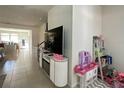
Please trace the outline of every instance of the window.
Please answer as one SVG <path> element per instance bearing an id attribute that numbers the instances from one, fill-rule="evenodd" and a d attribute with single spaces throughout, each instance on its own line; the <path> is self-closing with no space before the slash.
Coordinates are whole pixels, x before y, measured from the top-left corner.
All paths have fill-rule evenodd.
<path id="1" fill-rule="evenodd" d="M 10 41 L 16 43 L 18 43 L 18 34 L 10 34 Z"/>
<path id="2" fill-rule="evenodd" d="M 9 33 L 1 33 L 1 41 L 5 42 L 9 42 L 10 41 L 9 37 Z"/>
<path id="3" fill-rule="evenodd" d="M 5 42 L 9 42 L 18 43 L 18 34 L 14 33 L 1 33 L 1 41 Z"/>

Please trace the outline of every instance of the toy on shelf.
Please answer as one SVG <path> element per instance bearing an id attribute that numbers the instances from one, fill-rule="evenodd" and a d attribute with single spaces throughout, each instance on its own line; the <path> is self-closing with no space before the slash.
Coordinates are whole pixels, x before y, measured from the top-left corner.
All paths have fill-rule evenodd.
<path id="1" fill-rule="evenodd" d="M 114 76 L 115 78 L 117 74 L 118 73 L 116 69 L 114 68 L 106 68 L 106 71 L 103 71 L 104 76 L 104 80 L 110 85 L 114 84 L 113 83 Z"/>
<path id="2" fill-rule="evenodd" d="M 104 73 L 104 79 L 111 87 L 118 88 L 124 88 L 124 73 L 123 72 L 119 72 L 118 72 L 114 67 L 110 68 L 106 70 L 108 72 Z"/>
<path id="3" fill-rule="evenodd" d="M 90 53 L 86 51 L 83 51 L 79 53 L 79 60 L 81 68 L 82 69 L 89 64 L 90 64 L 91 60 L 91 58 Z"/>
<path id="4" fill-rule="evenodd" d="M 53 55 L 53 59 L 57 61 L 61 61 L 65 59 L 64 58 L 63 55 L 58 54 L 54 53 Z"/>
<path id="5" fill-rule="evenodd" d="M 97 67 L 98 67 L 96 63 L 91 61 L 91 56 L 89 52 L 85 51 L 81 51 L 79 54 L 79 61 L 80 61 L 78 66 L 77 64 L 74 68 L 74 72 L 80 77 L 80 87 L 86 87 L 90 84 L 95 80 L 97 79 Z"/>
<path id="6" fill-rule="evenodd" d="M 118 72 L 117 76 L 113 78 L 113 87 L 118 88 L 124 88 L 124 73 L 120 72 Z"/>

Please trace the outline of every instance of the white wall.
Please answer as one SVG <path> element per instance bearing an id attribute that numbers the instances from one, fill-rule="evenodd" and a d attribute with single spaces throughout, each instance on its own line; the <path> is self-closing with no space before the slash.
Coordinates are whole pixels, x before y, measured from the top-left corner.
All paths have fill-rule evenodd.
<path id="1" fill-rule="evenodd" d="M 45 37 L 44 38 L 44 34 L 46 30 L 46 23 L 44 23 L 40 26 L 39 37 L 39 43 L 43 42 Z"/>
<path id="2" fill-rule="evenodd" d="M 74 87 L 76 86 L 78 82 L 77 81 L 77 76 L 75 75 L 73 70 L 75 65 L 77 65 L 79 63 L 78 59 L 78 53 L 83 50 L 86 50 L 91 52 L 92 55 L 92 39 L 94 35 L 100 35 L 101 33 L 101 29 L 102 29 L 101 25 L 102 21 L 101 8 L 100 6 L 54 6 L 48 13 L 48 29 L 51 29 L 62 25 L 64 26 L 65 36 L 65 57 L 66 55 L 69 59 L 69 82 L 70 87 Z"/>
<path id="3" fill-rule="evenodd" d="M 82 5 L 84 6 L 73 6 L 73 23 L 72 28 L 73 26 L 73 31 L 72 38 L 73 36 L 72 42 L 73 40 L 72 45 L 72 66 L 71 70 L 72 68 L 71 74 L 72 72 L 71 77 L 72 77 L 71 80 L 71 84 L 72 86 L 70 87 L 75 87 L 73 86 L 77 85 L 78 80 L 76 75 L 74 73 L 73 69 L 75 65 L 79 64 L 79 57 L 78 55 L 80 51 L 84 50 L 89 51 L 92 55 L 92 50 L 93 46 L 92 43 L 94 34 L 95 35 L 99 35 L 101 34 L 102 24 L 101 26 L 102 21 L 101 8 L 100 6 L 88 6 Z"/>
<path id="4" fill-rule="evenodd" d="M 69 58 L 69 85 L 71 81 L 71 69 L 72 71 L 71 67 L 72 61 L 71 62 L 72 58 L 72 6 L 68 6 L 64 5 L 65 6 L 58 5 L 60 6 L 56 6 L 51 9 L 48 13 L 48 29 L 50 29 L 60 26 L 62 26 L 63 24 L 64 28 L 64 38 L 65 36 L 64 40 L 65 38 L 64 43 L 64 55 Z"/>
<path id="5" fill-rule="evenodd" d="M 124 71 L 124 58 L 123 60 L 124 56 L 124 6 L 103 6 L 103 32 L 105 40 L 105 48 L 107 49 L 107 53 L 111 55 L 112 55 L 113 59 L 113 64 L 118 70 L 123 71 Z"/>

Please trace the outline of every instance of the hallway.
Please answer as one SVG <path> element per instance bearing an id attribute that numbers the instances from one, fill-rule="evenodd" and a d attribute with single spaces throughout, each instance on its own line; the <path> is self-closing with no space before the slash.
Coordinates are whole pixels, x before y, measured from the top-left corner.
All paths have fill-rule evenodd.
<path id="1" fill-rule="evenodd" d="M 45 74 L 44 71 L 40 68 L 39 67 L 37 60 L 36 55 L 33 55 L 37 53 L 35 53 L 31 54 L 29 50 L 23 49 L 21 49 L 19 54 L 17 58 L 17 60 L 7 60 L 7 61 L 2 64 L 4 64 L 2 68 L 0 65 L 0 72 L 1 70 L 0 74 L 3 73 L 7 73 L 7 75 L 3 85 L 3 88 L 46 88 L 55 87 L 54 85 Z"/>

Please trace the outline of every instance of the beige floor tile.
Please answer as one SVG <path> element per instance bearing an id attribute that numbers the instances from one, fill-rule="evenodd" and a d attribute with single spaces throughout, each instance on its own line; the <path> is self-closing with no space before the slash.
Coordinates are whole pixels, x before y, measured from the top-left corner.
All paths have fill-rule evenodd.
<path id="1" fill-rule="evenodd" d="M 3 85 L 2 88 L 10 88 L 10 85 L 11 81 L 5 80 Z"/>
<path id="2" fill-rule="evenodd" d="M 12 81 L 22 79 L 27 78 L 27 74 L 25 73 L 16 73 L 18 74 L 14 74 L 12 77 Z"/>
<path id="3" fill-rule="evenodd" d="M 21 87 L 25 87 L 29 85 L 29 83 L 27 79 L 28 78 L 22 78 L 24 79 L 19 79 L 11 81 L 10 87 L 21 88 Z"/>
<path id="4" fill-rule="evenodd" d="M 12 69 L 7 69 L 6 67 L 5 72 L 8 72 L 7 76 L 3 85 L 3 87 L 18 88 L 48 88 L 55 87 L 54 85 L 46 75 L 42 69 L 40 68 L 39 67 L 36 56 L 31 56 L 33 55 L 29 54 L 29 51 L 25 50 L 20 50 L 20 53 L 17 59 L 18 60 L 12 61 L 13 63 L 12 65 L 9 60 L 8 64 L 7 62 L 8 66 L 9 67 Z M 1 68 L 3 66 L 0 66 L 0 70 Z"/>

